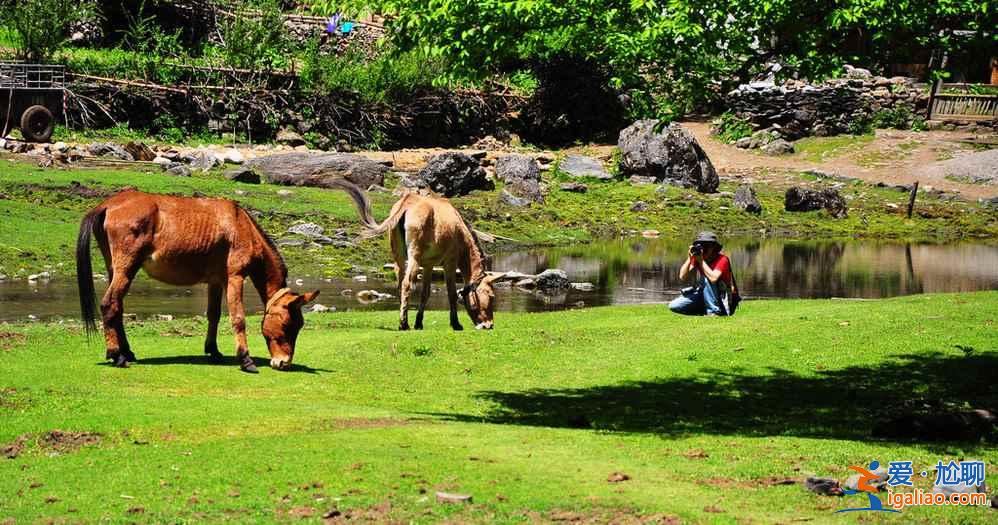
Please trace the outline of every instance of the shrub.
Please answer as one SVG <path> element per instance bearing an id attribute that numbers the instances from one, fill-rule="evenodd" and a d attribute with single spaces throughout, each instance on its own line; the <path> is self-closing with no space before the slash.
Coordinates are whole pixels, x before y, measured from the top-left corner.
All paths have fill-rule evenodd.
<path id="1" fill-rule="evenodd" d="M 920 116 L 915 114 L 910 106 L 906 104 L 900 104 L 893 108 L 881 110 L 875 113 L 872 118 L 872 126 L 878 129 L 883 129 L 888 128 L 905 130 L 909 129 L 919 131 L 924 129 L 924 119 Z"/>
<path id="2" fill-rule="evenodd" d="M 732 112 L 727 111 L 712 121 L 712 132 L 725 143 L 732 143 L 742 138 L 751 136 L 753 131 L 749 121 L 738 116 Z"/>
<path id="3" fill-rule="evenodd" d="M 222 41 L 220 51 L 229 66 L 248 69 L 259 68 L 272 70 L 285 69 L 292 64 L 288 58 L 290 47 L 288 33 L 279 2 L 275 0 L 240 0 L 234 3 L 235 16 L 221 20 L 219 25 Z"/>
<path id="4" fill-rule="evenodd" d="M 419 91 L 433 89 L 435 80 L 445 68 L 442 60 L 426 57 L 416 50 L 397 54 L 382 54 L 368 61 L 361 52 L 351 48 L 341 55 L 325 55 L 318 52 L 318 41 L 313 41 L 308 48 L 300 74 L 303 86 L 319 94 L 344 93 L 356 93 L 363 102 L 372 103 L 396 102 L 407 99 Z"/>
<path id="5" fill-rule="evenodd" d="M 0 25 L 8 28 L 7 37 L 15 48 L 17 57 L 29 62 L 44 62 L 50 57 L 65 43 L 70 23 L 86 18 L 95 11 L 91 3 L 78 0 L 0 0 Z"/>

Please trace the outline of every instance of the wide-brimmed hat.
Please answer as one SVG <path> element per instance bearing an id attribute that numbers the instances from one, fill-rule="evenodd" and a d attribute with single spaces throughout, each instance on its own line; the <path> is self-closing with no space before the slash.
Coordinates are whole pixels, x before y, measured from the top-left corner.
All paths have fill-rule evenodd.
<path id="1" fill-rule="evenodd" d="M 715 244 L 720 247 L 721 245 L 716 234 L 710 231 L 701 231 L 694 240 L 694 244 L 699 243 L 711 243 Z"/>

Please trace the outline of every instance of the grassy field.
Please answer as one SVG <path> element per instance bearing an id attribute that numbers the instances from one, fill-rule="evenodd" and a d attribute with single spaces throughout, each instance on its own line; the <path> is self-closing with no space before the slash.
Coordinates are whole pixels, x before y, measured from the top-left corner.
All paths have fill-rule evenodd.
<path id="1" fill-rule="evenodd" d="M 545 175 L 552 188 L 544 204 L 517 209 L 498 202 L 498 189 L 454 199 L 456 206 L 480 229 L 531 244 L 563 244 L 638 233 L 652 228 L 667 236 L 687 236 L 700 229 L 712 229 L 723 235 L 760 235 L 817 238 L 867 238 L 928 241 L 978 240 L 998 238 L 998 211 L 967 202 L 948 202 L 921 196 L 915 218 L 908 220 L 903 216 L 907 193 L 858 183 L 842 188 L 850 207 L 849 218 L 834 220 L 823 211 L 791 214 L 782 210 L 785 187 L 794 184 L 827 185 L 807 174 L 789 172 L 772 177 L 780 182 L 754 185 L 765 211 L 758 216 L 736 210 L 729 194 L 705 195 L 672 186 L 662 191 L 655 185 L 634 186 L 626 182 L 591 182 L 585 195 L 558 191 L 559 173 Z M 127 187 L 156 192 L 229 197 L 260 213 L 259 222 L 278 240 L 294 222 L 316 222 L 331 232 L 343 227 L 351 237 L 357 230 L 356 214 L 343 193 L 319 189 L 233 183 L 223 178 L 219 170 L 186 178 L 171 177 L 157 170 L 97 168 L 46 169 L 0 157 L 0 273 L 22 277 L 45 269 L 55 274 L 73 273 L 72 248 L 82 215 L 111 192 Z M 387 256 L 381 239 L 346 248 L 307 246 L 281 249 L 294 275 L 332 276 L 379 271 Z M 396 198 L 389 194 L 372 194 L 377 218 L 384 217 Z M 738 184 L 724 181 L 719 190 L 733 193 Z M 638 200 L 647 204 L 645 212 L 631 210 Z"/>
<path id="2" fill-rule="evenodd" d="M 541 314 L 498 314 L 496 331 L 455 333 L 446 328 L 445 312 L 429 312 L 426 332 L 396 333 L 394 313 L 309 314 L 291 372 L 240 373 L 234 364 L 212 365 L 200 355 L 205 320 L 130 323 L 130 336 L 140 362 L 127 370 L 107 367 L 97 341 L 88 344 L 78 323 L 0 325 L 0 442 L 22 445 L 15 459 L 0 459 L 0 522 L 256 522 L 318 521 L 324 514 L 373 521 L 541 522 L 577 519 L 596 523 L 657 518 L 668 522 L 754 523 L 896 521 L 896 517 L 871 514 L 833 515 L 831 511 L 865 502 L 862 497 L 822 497 L 806 491 L 800 481 L 810 475 L 847 478 L 847 466 L 904 459 L 931 470 L 938 460 L 970 458 L 987 461 L 989 479 L 997 476 L 998 449 L 993 444 L 890 442 L 870 438 L 871 425 L 906 408 L 941 402 L 948 408 L 998 407 L 996 391 L 998 292 L 919 296 L 877 301 L 761 301 L 746 303 L 734 319 L 684 318 L 667 314 L 661 306 L 614 307 Z M 907 508 L 905 523 L 992 523 L 998 512 L 983 508 Z M 471 504 L 437 503 L 436 491 L 472 494 Z M 259 336 L 252 337 L 250 350 L 264 358 Z"/>

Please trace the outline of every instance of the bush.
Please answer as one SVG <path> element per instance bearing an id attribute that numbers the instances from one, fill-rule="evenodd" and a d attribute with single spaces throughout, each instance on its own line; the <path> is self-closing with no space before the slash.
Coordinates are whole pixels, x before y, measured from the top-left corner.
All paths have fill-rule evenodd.
<path id="1" fill-rule="evenodd" d="M 742 138 L 751 136 L 753 131 L 749 121 L 738 116 L 730 111 L 727 111 L 711 122 L 712 128 L 712 132 L 725 143 L 732 143 Z"/>
<path id="2" fill-rule="evenodd" d="M 914 130 L 919 131 L 924 129 L 924 119 L 920 116 L 915 114 L 910 106 L 906 104 L 901 104 L 891 109 L 880 110 L 873 115 L 871 124 L 873 128 L 882 129 L 890 128 L 904 130 Z"/>
<path id="3" fill-rule="evenodd" d="M 95 11 L 91 3 L 78 0 L 0 0 L 0 25 L 8 28 L 7 38 L 12 42 L 18 58 L 30 62 L 44 62 L 50 57 L 65 43 L 70 23 L 87 18 Z"/>
<path id="4" fill-rule="evenodd" d="M 281 7 L 277 0 L 241 0 L 234 3 L 234 17 L 221 20 L 219 25 L 222 41 L 220 51 L 228 66 L 247 69 L 260 68 L 270 70 L 286 69 L 292 64 L 288 58 L 291 47 Z"/>
<path id="5" fill-rule="evenodd" d="M 445 68 L 442 60 L 429 58 L 416 51 L 394 54 L 381 54 L 372 60 L 368 60 L 357 50 L 349 49 L 343 55 L 321 54 L 317 50 L 318 42 L 314 40 L 307 50 L 300 76 L 304 87 L 322 95 L 337 93 L 355 93 L 363 102 L 372 103 L 396 102 L 408 99 L 415 93 L 434 88 L 434 82 Z"/>

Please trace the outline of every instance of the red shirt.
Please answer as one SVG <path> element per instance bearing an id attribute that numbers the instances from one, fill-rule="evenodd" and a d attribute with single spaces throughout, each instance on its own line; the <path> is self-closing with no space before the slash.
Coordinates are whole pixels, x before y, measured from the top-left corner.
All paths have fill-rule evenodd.
<path id="1" fill-rule="evenodd" d="M 730 288 L 732 285 L 732 276 L 729 258 L 725 254 L 720 254 L 712 263 L 707 261 L 707 265 L 713 270 L 721 272 L 720 280 L 723 280 Z M 697 272 L 702 274 L 701 268 L 696 264 L 694 259 L 691 257 L 690 262 L 691 266 L 696 269 Z"/>

